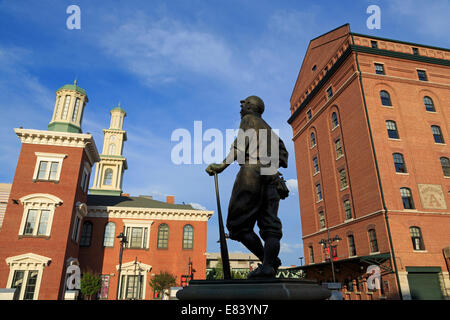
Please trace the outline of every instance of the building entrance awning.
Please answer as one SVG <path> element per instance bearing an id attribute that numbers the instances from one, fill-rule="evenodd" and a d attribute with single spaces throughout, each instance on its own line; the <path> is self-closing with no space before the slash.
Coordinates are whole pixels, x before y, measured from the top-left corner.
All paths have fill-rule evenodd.
<path id="1" fill-rule="evenodd" d="M 390 253 L 382 253 L 378 254 L 365 256 L 355 257 L 339 260 L 333 260 L 334 267 L 338 267 L 342 265 L 351 264 L 357 264 L 376 265 L 380 267 L 384 271 L 389 273 L 393 271 L 390 265 L 385 265 L 384 262 L 390 259 Z M 317 269 L 321 269 L 321 268 L 330 266 L 331 262 L 327 260 L 326 262 L 311 264 L 309 265 L 299 266 L 288 268 L 293 271 L 295 270 L 310 271 Z"/>

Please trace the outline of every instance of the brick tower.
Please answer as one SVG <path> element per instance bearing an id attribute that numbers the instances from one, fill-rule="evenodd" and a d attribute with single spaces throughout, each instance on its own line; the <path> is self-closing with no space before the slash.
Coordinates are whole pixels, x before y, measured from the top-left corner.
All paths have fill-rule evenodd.
<path id="1" fill-rule="evenodd" d="M 87 213 L 87 191 L 92 165 L 100 160 L 92 135 L 82 133 L 81 126 L 83 111 L 88 100 L 86 92 L 75 84 L 65 85 L 56 91 L 56 101 L 53 115 L 47 130 L 23 129 L 14 129 L 22 144 L 0 235 L 0 288 L 16 288 L 17 298 L 26 300 L 47 299 L 61 299 L 63 295 L 66 267 L 78 259 L 80 227 L 82 220 Z"/>

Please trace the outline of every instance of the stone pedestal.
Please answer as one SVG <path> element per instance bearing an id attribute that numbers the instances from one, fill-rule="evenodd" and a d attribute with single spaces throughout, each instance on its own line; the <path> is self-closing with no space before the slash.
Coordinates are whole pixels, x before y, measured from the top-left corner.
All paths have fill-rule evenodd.
<path id="1" fill-rule="evenodd" d="M 287 279 L 269 279 L 265 280 L 194 280 L 190 281 L 189 285 L 178 291 L 176 295 L 179 300 L 323 300 L 331 297 L 331 291 L 318 285 L 315 281 L 309 280 Z"/>

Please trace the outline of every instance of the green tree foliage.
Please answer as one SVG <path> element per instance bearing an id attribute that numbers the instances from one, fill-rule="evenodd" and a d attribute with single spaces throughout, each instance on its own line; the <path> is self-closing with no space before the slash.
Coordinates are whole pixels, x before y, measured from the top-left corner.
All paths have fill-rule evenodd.
<path id="1" fill-rule="evenodd" d="M 95 272 L 89 271 L 87 271 L 83 273 L 83 274 L 80 281 L 81 291 L 84 297 L 89 299 L 90 300 L 91 300 L 93 296 L 97 294 L 101 287 L 102 281 L 100 275 L 93 273 Z"/>
<path id="2" fill-rule="evenodd" d="M 164 297 L 164 291 L 170 289 L 170 287 L 176 286 L 176 280 L 175 276 L 174 276 L 168 272 L 164 271 L 161 271 L 161 272 L 153 277 L 149 282 L 150 287 L 156 292 L 160 292 L 162 296 L 161 296 L 163 300 Z"/>

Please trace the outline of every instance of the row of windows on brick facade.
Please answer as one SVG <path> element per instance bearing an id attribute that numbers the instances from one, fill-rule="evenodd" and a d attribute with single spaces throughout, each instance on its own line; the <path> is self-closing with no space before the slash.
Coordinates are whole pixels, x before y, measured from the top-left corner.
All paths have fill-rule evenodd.
<path id="1" fill-rule="evenodd" d="M 391 120 L 387 120 L 386 122 L 386 126 L 388 137 L 391 139 L 400 139 L 400 137 L 397 126 L 395 121 Z M 444 144 L 445 142 L 440 126 L 435 125 L 431 125 L 431 130 L 433 137 L 435 143 Z"/>
<path id="2" fill-rule="evenodd" d="M 374 63 L 374 65 L 375 73 L 379 75 L 386 75 L 386 70 L 385 72 L 384 64 L 380 63 Z M 428 81 L 428 77 L 426 71 L 417 69 L 417 74 L 418 80 L 423 81 Z"/>
<path id="3" fill-rule="evenodd" d="M 128 248 L 147 248 L 147 239 L 149 231 L 149 227 L 135 226 L 126 226 L 125 235 L 128 241 L 125 247 Z M 169 226 L 166 224 L 160 224 L 158 230 L 157 249 L 168 249 L 169 237 Z M 91 243 L 93 229 L 93 225 L 90 221 L 86 221 L 83 225 L 80 242 L 80 247 L 89 247 Z M 114 247 L 115 231 L 116 227 L 114 222 L 108 222 L 105 227 L 103 243 L 103 247 Z M 188 224 L 183 227 L 182 249 L 193 249 L 194 230 L 192 226 Z"/>
<path id="4" fill-rule="evenodd" d="M 436 110 L 434 102 L 431 97 L 427 96 L 423 96 L 423 104 L 426 112 L 436 112 Z M 385 90 L 381 90 L 380 92 L 380 96 L 381 104 L 384 106 L 388 107 L 392 107 L 392 102 L 390 96 L 390 94 Z"/>
<path id="5" fill-rule="evenodd" d="M 409 227 L 412 244 L 413 251 L 424 251 L 425 249 L 424 241 L 420 227 L 414 226 Z M 369 229 L 368 232 L 369 249 L 371 254 L 378 253 L 379 251 L 377 237 L 375 229 Z M 349 257 L 353 257 L 357 256 L 356 245 L 353 233 L 347 236 L 348 254 Z M 309 244 L 309 263 L 315 263 L 314 256 L 314 246 Z M 333 257 L 337 257 L 337 245 L 331 250 L 333 253 Z M 323 252 L 325 258 L 326 256 L 325 247 L 323 247 Z"/>

